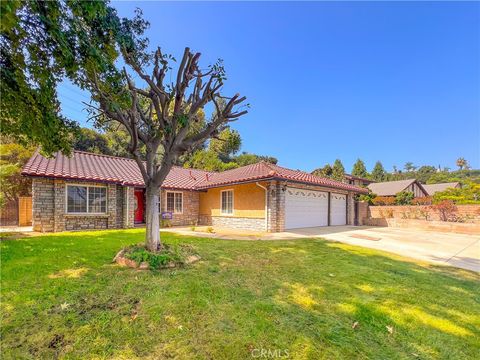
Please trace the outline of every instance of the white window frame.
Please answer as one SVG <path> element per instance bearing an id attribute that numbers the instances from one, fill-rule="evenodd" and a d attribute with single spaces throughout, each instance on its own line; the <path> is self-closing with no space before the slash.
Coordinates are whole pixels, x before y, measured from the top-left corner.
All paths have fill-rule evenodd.
<path id="1" fill-rule="evenodd" d="M 65 214 L 70 215 L 104 215 L 108 213 L 108 187 L 103 185 L 90 185 L 78 183 L 72 183 L 66 185 L 65 198 Z M 86 197 L 87 203 L 87 211 L 85 212 L 69 212 L 68 209 L 68 187 L 86 187 L 87 189 Z M 89 188 L 94 188 L 92 187 L 101 188 L 105 188 L 106 190 L 106 203 L 105 212 L 89 212 Z"/>
<path id="2" fill-rule="evenodd" d="M 234 206 L 234 189 L 224 189 L 226 190 L 221 190 L 220 195 L 220 211 L 222 215 L 227 216 L 234 216 L 234 211 L 235 213 Z M 223 193 L 226 192 L 231 192 L 232 194 L 232 212 L 230 213 L 224 212 L 222 205 L 222 201 Z"/>
<path id="3" fill-rule="evenodd" d="M 166 191 L 165 200 L 165 208 L 167 212 L 169 212 L 168 207 L 168 194 L 170 193 L 174 194 L 174 211 L 171 213 L 176 214 L 183 214 L 183 192 L 181 191 Z M 182 201 L 181 202 L 181 211 L 179 212 L 176 211 L 175 206 L 175 196 L 177 195 L 180 194 L 181 196 Z"/>

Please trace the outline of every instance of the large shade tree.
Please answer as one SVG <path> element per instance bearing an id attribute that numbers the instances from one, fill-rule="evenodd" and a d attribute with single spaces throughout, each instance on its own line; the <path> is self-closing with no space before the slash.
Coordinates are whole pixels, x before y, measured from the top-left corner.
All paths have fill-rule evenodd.
<path id="1" fill-rule="evenodd" d="M 222 89 L 226 74 L 221 61 L 203 69 L 199 64 L 200 54 L 186 48 L 177 66 L 175 57 L 164 54 L 159 47 L 152 53 L 147 51 L 147 41 L 142 36 L 148 24 L 143 20 L 140 13 L 132 20 L 119 18 L 114 10 L 106 2 L 92 1 L 53 1 L 47 2 L 31 0 L 24 2 L 2 2 L 1 46 L 2 104 L 1 110 L 2 132 L 11 135 L 25 143 L 31 142 L 41 144 L 44 152 L 50 153 L 57 150 L 69 150 L 70 142 L 67 134 L 74 124 L 61 116 L 56 98 L 56 86 L 65 76 L 91 94 L 90 115 L 97 126 L 111 126 L 117 124 L 126 130 L 129 136 L 128 151 L 137 163 L 146 186 L 146 242 L 149 249 L 155 252 L 161 248 L 159 225 L 159 188 L 173 165 L 181 155 L 200 147 L 209 138 L 216 137 L 229 123 L 238 119 L 248 111 L 244 107 L 245 98 L 239 95 L 223 96 Z M 202 122 L 199 115 L 206 108 L 213 108 L 211 116 Z M 140 80 L 134 83 L 134 77 Z M 29 115 L 29 106 L 33 109 Z"/>

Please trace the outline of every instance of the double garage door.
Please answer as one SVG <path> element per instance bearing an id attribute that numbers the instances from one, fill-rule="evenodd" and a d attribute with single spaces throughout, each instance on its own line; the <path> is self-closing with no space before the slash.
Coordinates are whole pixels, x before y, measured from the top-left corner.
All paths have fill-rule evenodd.
<path id="1" fill-rule="evenodd" d="M 328 226 L 329 212 L 329 196 L 328 192 L 315 191 L 291 188 L 287 188 L 285 196 L 285 229 L 290 229 L 307 227 Z M 330 193 L 330 225 L 346 225 L 346 218 L 347 200 L 346 195 L 342 194 Z"/>

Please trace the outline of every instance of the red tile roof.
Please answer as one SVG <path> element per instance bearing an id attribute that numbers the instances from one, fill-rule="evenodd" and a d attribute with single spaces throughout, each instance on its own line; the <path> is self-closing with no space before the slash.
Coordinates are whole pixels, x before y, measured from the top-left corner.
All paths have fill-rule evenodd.
<path id="1" fill-rule="evenodd" d="M 133 186 L 144 186 L 143 178 L 135 161 L 131 159 L 74 151 L 70 158 L 60 153 L 51 158 L 46 158 L 37 151 L 27 163 L 22 171 L 22 175 L 31 176 L 107 182 Z M 165 188 L 193 190 L 200 190 L 232 184 L 258 180 L 273 179 L 323 186 L 358 192 L 367 192 L 367 190 L 351 185 L 320 177 L 301 171 L 288 169 L 264 162 L 254 164 L 222 172 L 209 172 L 201 170 L 173 167 L 162 185 Z"/>

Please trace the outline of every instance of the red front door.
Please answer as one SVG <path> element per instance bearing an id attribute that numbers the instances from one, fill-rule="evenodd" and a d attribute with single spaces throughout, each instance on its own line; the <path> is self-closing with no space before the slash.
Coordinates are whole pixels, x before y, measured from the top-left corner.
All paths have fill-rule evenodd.
<path id="1" fill-rule="evenodd" d="M 144 191 L 142 190 L 135 190 L 135 210 L 134 219 L 135 223 L 140 223 L 144 222 Z"/>

